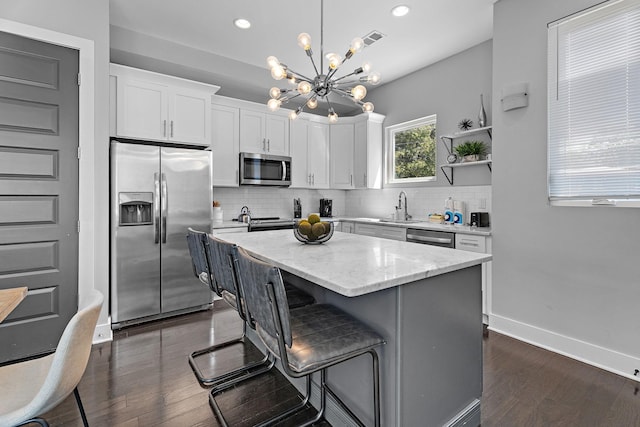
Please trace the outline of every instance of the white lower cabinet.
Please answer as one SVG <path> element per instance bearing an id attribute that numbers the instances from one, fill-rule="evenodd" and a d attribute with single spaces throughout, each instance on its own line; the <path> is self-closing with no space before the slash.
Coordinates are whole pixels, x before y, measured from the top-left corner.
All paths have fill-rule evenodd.
<path id="1" fill-rule="evenodd" d="M 357 234 L 370 236 L 402 241 L 406 241 L 406 227 L 398 227 L 386 225 L 370 224 L 356 223 L 354 233 Z"/>
<path id="2" fill-rule="evenodd" d="M 355 225 L 353 222 L 347 221 L 338 221 L 337 224 L 336 231 L 340 231 L 346 233 L 354 233 L 355 229 Z"/>
<path id="3" fill-rule="evenodd" d="M 455 238 L 455 248 L 457 249 L 480 253 L 491 253 L 491 237 L 489 236 L 472 235 L 466 234 L 456 233 Z M 490 261 L 482 264 L 482 290 L 483 294 L 482 303 L 483 322 L 488 324 L 489 319 L 488 316 L 491 311 L 491 269 L 492 262 Z"/>

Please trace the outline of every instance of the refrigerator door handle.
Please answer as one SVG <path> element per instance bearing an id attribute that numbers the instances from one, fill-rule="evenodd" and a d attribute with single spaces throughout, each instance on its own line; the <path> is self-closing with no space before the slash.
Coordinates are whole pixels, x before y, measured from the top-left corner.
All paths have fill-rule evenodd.
<path id="1" fill-rule="evenodd" d="M 166 243 L 167 229 L 167 211 L 168 211 L 167 207 L 168 203 L 167 194 L 168 193 L 167 188 L 167 182 L 166 177 L 163 172 L 161 175 L 161 181 L 162 179 L 161 186 L 162 191 L 161 200 L 161 205 L 162 213 L 161 211 L 162 221 L 161 233 L 162 235 L 162 244 Z"/>
<path id="2" fill-rule="evenodd" d="M 154 209 L 154 244 L 159 244 L 160 228 L 160 208 L 159 204 L 160 200 L 160 191 L 159 174 L 154 172 L 154 205 L 153 203 Z"/>

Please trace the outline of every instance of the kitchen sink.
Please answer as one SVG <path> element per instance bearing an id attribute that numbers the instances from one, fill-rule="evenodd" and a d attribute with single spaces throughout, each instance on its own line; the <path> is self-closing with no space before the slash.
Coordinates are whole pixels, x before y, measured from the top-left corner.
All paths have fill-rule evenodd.
<path id="1" fill-rule="evenodd" d="M 413 223 L 424 222 L 424 220 L 414 219 L 409 219 L 405 220 L 399 219 L 382 218 L 378 220 L 379 222 L 390 223 Z"/>

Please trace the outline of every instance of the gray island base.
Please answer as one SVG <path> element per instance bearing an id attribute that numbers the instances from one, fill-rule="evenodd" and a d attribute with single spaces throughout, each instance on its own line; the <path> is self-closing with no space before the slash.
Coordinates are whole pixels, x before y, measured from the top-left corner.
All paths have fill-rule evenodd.
<path id="1" fill-rule="evenodd" d="M 319 245 L 305 245 L 297 241 L 290 230 L 277 230 L 257 233 L 231 233 L 218 236 L 244 248 L 253 255 L 279 267 L 286 279 L 314 295 L 316 302 L 334 304 L 377 330 L 388 342 L 379 351 L 381 371 L 382 426 L 476 426 L 480 424 L 480 402 L 482 391 L 482 351 L 481 264 L 492 259 L 488 255 L 337 232 L 329 242 Z M 371 358 L 363 356 L 329 369 L 328 380 L 348 406 L 368 425 L 372 424 L 373 399 L 372 392 Z M 333 425 L 354 425 L 347 415 L 329 402 L 326 418 Z M 264 350 L 256 335 L 251 335 L 252 341 Z M 318 388 L 314 386 L 312 402 L 317 401 Z M 291 381 L 302 391 L 304 381 Z"/>

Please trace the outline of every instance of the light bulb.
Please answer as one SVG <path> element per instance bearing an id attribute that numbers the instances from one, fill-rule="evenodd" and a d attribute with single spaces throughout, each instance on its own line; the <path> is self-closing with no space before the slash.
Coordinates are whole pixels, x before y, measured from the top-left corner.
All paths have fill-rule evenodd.
<path id="1" fill-rule="evenodd" d="M 365 102 L 362 106 L 363 113 L 364 112 L 373 112 L 374 108 L 374 107 L 373 103 L 369 102 Z"/>
<path id="2" fill-rule="evenodd" d="M 269 56 L 266 61 L 269 68 L 271 69 L 275 67 L 280 65 L 279 60 L 274 56 Z"/>
<path id="3" fill-rule="evenodd" d="M 298 84 L 297 88 L 298 92 L 304 95 L 305 95 L 311 92 L 312 86 L 309 82 L 305 81 L 302 81 Z"/>
<path id="4" fill-rule="evenodd" d="M 307 50 L 311 49 L 311 36 L 307 33 L 300 33 L 297 38 L 298 45 L 306 51 Z"/>
<path id="5" fill-rule="evenodd" d="M 352 95 L 354 99 L 359 100 L 357 101 L 364 99 L 367 93 L 367 89 L 362 85 L 358 85 L 351 89 L 351 95 Z"/>
<path id="6" fill-rule="evenodd" d="M 286 73 L 283 67 L 279 65 L 272 67 L 271 70 L 271 75 L 275 80 L 279 80 L 283 79 L 286 75 Z"/>
<path id="7" fill-rule="evenodd" d="M 373 72 L 368 76 L 368 80 L 372 85 L 376 85 L 380 83 L 381 79 L 380 73 L 378 72 Z"/>
<path id="8" fill-rule="evenodd" d="M 338 119 L 338 116 L 333 109 L 332 107 L 329 111 L 328 118 L 330 123 L 336 123 Z"/>
<path id="9" fill-rule="evenodd" d="M 364 61 L 361 67 L 363 71 L 363 72 L 368 73 L 371 71 L 372 65 L 369 61 Z"/>
<path id="10" fill-rule="evenodd" d="M 310 109 L 314 109 L 317 108 L 318 104 L 318 102 L 316 98 L 314 97 L 308 100 L 306 104 Z"/>
<path id="11" fill-rule="evenodd" d="M 267 103 L 268 109 L 271 111 L 276 111 L 280 108 L 281 102 L 279 99 L 275 99 L 271 98 Z"/>
<path id="12" fill-rule="evenodd" d="M 335 53 L 329 53 L 327 56 L 329 67 L 332 71 L 338 68 L 341 64 L 341 56 Z"/>
<path id="13" fill-rule="evenodd" d="M 282 93 L 280 89 L 276 87 L 272 87 L 269 92 L 271 98 L 276 99 L 277 99 L 281 96 L 281 92 Z"/>
<path id="14" fill-rule="evenodd" d="M 350 49 L 349 49 L 353 54 L 362 50 L 364 46 L 364 42 L 362 38 L 358 37 L 354 38 L 351 42 Z"/>
<path id="15" fill-rule="evenodd" d="M 300 114 L 303 110 L 303 106 L 301 106 L 296 109 L 289 112 L 289 119 L 292 120 L 296 120 Z"/>

